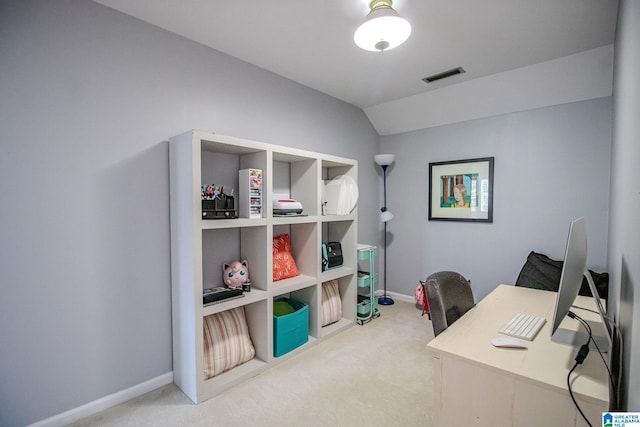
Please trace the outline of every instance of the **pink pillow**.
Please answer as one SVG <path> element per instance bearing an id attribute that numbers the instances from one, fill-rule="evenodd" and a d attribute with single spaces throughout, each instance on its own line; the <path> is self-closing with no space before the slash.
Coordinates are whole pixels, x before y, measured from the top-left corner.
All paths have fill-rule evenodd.
<path id="1" fill-rule="evenodd" d="M 273 280 L 274 282 L 279 280 L 297 276 L 300 274 L 298 270 L 294 259 L 291 253 L 291 246 L 290 237 L 287 233 L 279 236 L 274 236 L 273 241 Z"/>

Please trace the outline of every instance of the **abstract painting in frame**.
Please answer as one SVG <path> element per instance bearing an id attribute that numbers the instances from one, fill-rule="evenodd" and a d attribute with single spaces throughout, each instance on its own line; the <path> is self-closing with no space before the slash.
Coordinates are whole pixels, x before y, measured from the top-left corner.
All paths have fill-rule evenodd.
<path id="1" fill-rule="evenodd" d="M 491 223 L 493 219 L 493 183 L 494 157 L 479 158 L 429 163 L 429 220 L 481 222 Z"/>

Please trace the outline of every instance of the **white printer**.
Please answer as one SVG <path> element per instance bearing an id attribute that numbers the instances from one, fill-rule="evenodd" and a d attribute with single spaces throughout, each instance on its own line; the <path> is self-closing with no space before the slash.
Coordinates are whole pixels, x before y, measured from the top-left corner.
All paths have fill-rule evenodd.
<path id="1" fill-rule="evenodd" d="M 273 215 L 300 215 L 303 211 L 303 207 L 301 203 L 293 199 L 281 197 L 275 197 L 273 200 Z"/>

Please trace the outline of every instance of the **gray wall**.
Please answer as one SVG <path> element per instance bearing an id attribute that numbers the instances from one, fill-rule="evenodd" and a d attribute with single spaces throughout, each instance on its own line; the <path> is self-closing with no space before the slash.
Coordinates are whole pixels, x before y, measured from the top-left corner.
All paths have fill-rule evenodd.
<path id="1" fill-rule="evenodd" d="M 474 120 L 381 138 L 381 152 L 395 153 L 397 161 L 388 173 L 388 205 L 396 218 L 387 224 L 389 236 L 387 286 L 390 291 L 411 295 L 418 281 L 439 270 L 457 270 L 471 280 L 476 300 L 481 299 L 500 283 L 513 284 L 530 251 L 542 252 L 555 259 L 563 259 L 570 220 L 582 216 L 586 217 L 589 245 L 588 266 L 597 271 L 605 270 L 606 256 L 610 150 L 611 146 L 611 97 Z M 429 163 L 482 157 L 495 157 L 493 223 L 480 223 L 428 221 L 428 183 Z"/>
<path id="2" fill-rule="evenodd" d="M 0 425 L 15 426 L 36 422 L 172 371 L 171 336 L 168 183 L 168 138 L 193 128 L 358 159 L 360 163 L 360 242 L 377 243 L 378 178 L 372 159 L 378 148 L 378 136 L 361 110 L 260 69 L 97 4 L 85 0 L 25 1 L 0 2 L 0 284 Z"/>
<path id="3" fill-rule="evenodd" d="M 638 335 L 635 286 L 640 276 L 638 191 L 626 191 L 628 182 L 636 183 L 638 151 L 640 10 L 637 0 L 622 0 L 616 54 L 614 97 L 471 121 L 383 138 L 378 151 L 378 137 L 361 110 L 89 1 L 0 1 L 0 280 L 0 426 L 22 425 L 44 419 L 171 371 L 167 138 L 192 128 L 355 158 L 360 161 L 360 242 L 377 244 L 380 173 L 371 160 L 376 152 L 396 153 L 396 164 L 389 170 L 389 206 L 397 217 L 389 225 L 389 290 L 411 296 L 418 280 L 437 269 L 456 268 L 472 279 L 477 300 L 499 283 L 513 283 L 529 250 L 536 250 L 561 258 L 570 219 L 586 215 L 592 268 L 609 270 L 626 342 L 626 372 L 629 410 L 640 408 L 640 386 L 637 373 Z M 427 222 L 428 162 L 486 156 L 496 156 L 494 224 Z M 609 222 L 609 158 L 612 162 Z"/>
<path id="4" fill-rule="evenodd" d="M 629 410 L 637 411 L 640 407 L 640 367 L 638 363 L 640 359 L 640 310 L 635 310 L 634 306 L 640 306 L 640 230 L 640 190 L 638 186 L 638 162 L 640 156 L 640 83 L 640 4 L 637 0 L 622 0 L 620 4 L 616 43 L 614 81 L 614 131 L 612 151 L 611 196 L 611 210 L 609 228 L 609 248 L 608 267 L 613 285 L 612 294 L 618 296 L 619 300 L 613 299 L 617 307 L 617 318 L 624 337 L 624 368 L 623 398 Z"/>

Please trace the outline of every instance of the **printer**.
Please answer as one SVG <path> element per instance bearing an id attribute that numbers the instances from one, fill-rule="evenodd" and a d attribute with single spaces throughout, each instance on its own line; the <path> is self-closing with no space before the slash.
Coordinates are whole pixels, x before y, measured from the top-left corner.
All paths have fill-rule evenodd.
<path id="1" fill-rule="evenodd" d="M 273 203 L 273 215 L 298 215 L 302 214 L 303 210 L 302 204 L 294 199 L 286 198 L 274 198 Z"/>

